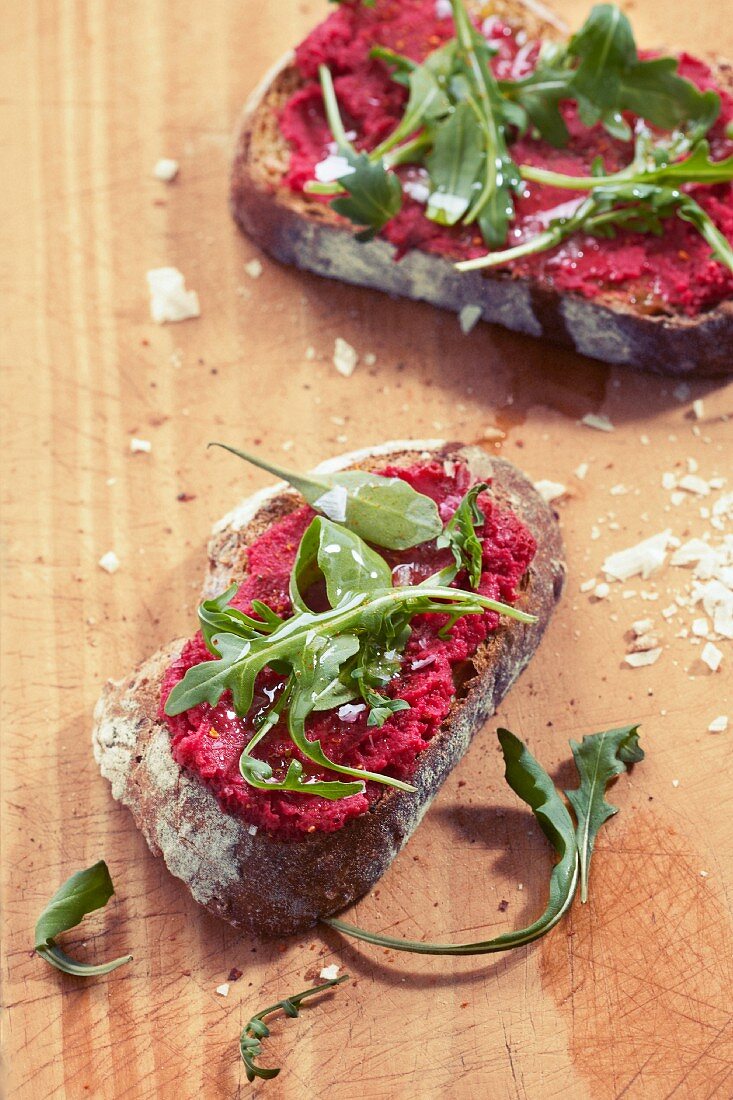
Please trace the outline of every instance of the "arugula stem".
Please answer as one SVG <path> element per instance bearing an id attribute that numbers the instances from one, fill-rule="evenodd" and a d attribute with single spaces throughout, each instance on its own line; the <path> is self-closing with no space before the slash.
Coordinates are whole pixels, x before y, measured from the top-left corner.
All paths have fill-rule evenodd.
<path id="1" fill-rule="evenodd" d="M 109 962 L 97 965 L 78 962 L 70 957 L 51 941 L 46 945 L 35 948 L 38 954 L 57 969 L 65 973 L 79 977 L 89 977 L 105 975 L 132 960 L 132 955 L 123 956 Z"/>
<path id="2" fill-rule="evenodd" d="M 325 64 L 320 64 L 319 69 L 319 75 L 327 119 L 328 123 L 337 145 L 340 148 L 353 151 L 353 148 L 347 137 L 341 116 L 330 71 Z"/>
<path id="3" fill-rule="evenodd" d="M 470 260 L 458 262 L 455 266 L 459 272 L 468 272 L 502 265 L 522 257 L 547 250 L 555 246 L 562 239 L 557 230 L 547 230 L 520 244 L 509 249 L 493 252 Z"/>

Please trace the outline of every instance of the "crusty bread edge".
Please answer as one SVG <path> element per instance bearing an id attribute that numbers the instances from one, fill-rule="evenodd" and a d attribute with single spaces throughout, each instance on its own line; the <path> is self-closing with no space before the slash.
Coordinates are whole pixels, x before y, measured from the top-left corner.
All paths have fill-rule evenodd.
<path id="1" fill-rule="evenodd" d="M 440 786 L 535 651 L 563 586 L 564 568 L 559 530 L 549 507 L 517 468 L 478 449 L 430 441 L 405 441 L 343 456 L 327 464 L 332 470 L 388 454 L 466 458 L 476 476 L 493 476 L 497 496 L 515 509 L 538 538 L 538 551 L 517 605 L 538 615 L 538 622 L 529 626 L 505 619 L 474 662 L 476 671 L 443 727 L 420 758 L 415 781 L 419 791 L 414 795 L 391 790 L 369 811 L 333 834 L 316 833 L 300 841 L 279 841 L 222 811 L 212 793 L 197 779 L 181 769 L 172 758 L 168 729 L 157 717 L 161 678 L 183 643 L 177 641 L 159 651 L 125 681 L 108 683 L 94 713 L 93 752 L 103 774 L 111 783 L 113 796 L 129 807 L 151 850 L 163 857 L 171 873 L 186 882 L 194 898 L 213 913 L 255 935 L 284 935 L 305 929 L 323 915 L 336 912 L 366 892 L 376 882 L 415 829 Z M 246 526 L 269 523 L 272 507 L 297 507 L 298 498 L 275 487 L 252 498 L 229 515 Z M 209 555 L 226 560 L 244 529 L 217 525 Z M 208 578 L 206 592 L 218 591 L 229 582 L 232 570 L 220 569 L 213 584 Z M 242 560 L 231 554 L 232 568 L 239 568 Z"/>
<path id="2" fill-rule="evenodd" d="M 289 52 L 272 67 L 247 100 L 237 128 L 231 176 L 230 204 L 235 220 L 264 250 L 282 262 L 330 278 L 429 303 L 458 313 L 465 305 L 480 305 L 482 319 L 534 337 L 546 338 L 603 361 L 675 376 L 715 377 L 733 372 L 733 300 L 695 317 L 640 313 L 631 302 L 615 294 L 597 300 L 547 287 L 530 278 L 516 277 L 506 271 L 458 273 L 449 259 L 414 250 L 395 263 L 393 246 L 379 237 L 366 244 L 356 241 L 352 227 L 322 204 L 294 195 L 258 170 L 254 136 L 263 112 L 273 111 L 280 100 L 279 84 L 292 78 L 293 51 Z M 555 32 L 562 26 L 546 9 L 515 0 L 517 26 L 525 9 Z M 733 86 L 730 62 L 714 59 L 722 81 Z"/>

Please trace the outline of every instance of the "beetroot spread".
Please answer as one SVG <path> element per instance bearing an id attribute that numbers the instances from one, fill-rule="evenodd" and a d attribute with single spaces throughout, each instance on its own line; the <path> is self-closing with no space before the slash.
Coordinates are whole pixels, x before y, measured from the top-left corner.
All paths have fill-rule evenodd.
<path id="1" fill-rule="evenodd" d="M 224 808 L 252 825 L 282 838 L 296 838 L 310 832 L 337 830 L 352 818 L 365 812 L 387 788 L 374 782 L 367 783 L 363 793 L 335 801 L 299 793 L 262 791 L 247 784 L 239 772 L 239 757 L 254 733 L 253 718 L 271 706 L 283 678 L 268 668 L 258 677 L 253 708 L 244 720 L 235 714 L 228 691 L 215 708 L 205 703 L 175 717 L 164 716 L 163 707 L 170 692 L 192 666 L 212 658 L 199 633 L 187 643 L 164 677 L 160 711 L 171 732 L 173 755 L 178 764 L 200 777 L 214 792 Z M 367 727 L 367 711 L 350 707 L 311 715 L 305 724 L 308 737 L 320 740 L 326 755 L 336 762 L 409 781 L 419 757 L 448 714 L 456 691 L 457 666 L 468 660 L 499 622 L 495 612 L 460 618 L 445 641 L 437 635 L 447 616 L 432 614 L 415 617 L 399 675 L 389 685 L 385 693 L 407 700 L 411 709 L 395 713 L 381 728 Z M 290 614 L 289 577 L 300 539 L 315 513 L 306 505 L 275 524 L 252 543 L 247 552 L 247 575 L 232 605 L 250 613 L 253 599 L 265 600 L 278 614 Z M 479 498 L 486 520 L 482 529 L 483 567 L 479 592 L 491 598 L 512 604 L 520 581 L 537 549 L 532 535 L 513 514 L 499 511 L 485 493 Z M 384 476 L 400 477 L 437 502 L 444 522 L 449 519 L 472 482 L 465 466 L 435 462 L 406 468 L 386 468 Z M 417 583 L 452 561 L 451 553 L 427 543 L 402 553 L 379 550 L 393 568 L 394 584 Z M 270 731 L 254 752 L 272 766 L 275 778 L 280 779 L 295 756 L 309 775 L 332 779 L 340 777 L 319 769 L 297 751 L 283 725 Z"/>
<path id="2" fill-rule="evenodd" d="M 331 69 L 346 128 L 355 132 L 355 146 L 370 151 L 394 129 L 405 110 L 406 90 L 392 79 L 386 65 L 369 57 L 370 48 L 378 43 L 419 61 L 453 36 L 453 19 L 437 17 L 435 0 L 377 0 L 376 6 L 343 5 L 311 33 L 296 51 L 296 62 L 304 83 L 282 110 L 281 128 L 292 148 L 287 184 L 298 192 L 314 175 L 314 166 L 326 157 L 331 137 L 323 111 L 317 68 L 323 62 Z M 733 272 L 712 258 L 709 246 L 692 226 L 675 216 L 666 220 L 662 237 L 623 231 L 611 240 L 578 234 L 552 250 L 515 261 L 510 269 L 517 276 L 532 276 L 546 285 L 592 298 L 608 292 L 621 294 L 644 312 L 670 310 L 695 315 L 733 295 Z M 624 168 L 632 159 L 633 143 L 611 138 L 599 124 L 590 128 L 581 124 L 575 104 L 567 101 L 561 108 L 572 139 L 564 150 L 543 141 L 526 136 L 510 145 L 514 161 L 573 175 L 589 175 L 593 159 L 601 156 L 608 173 Z M 462 260 L 483 255 L 488 250 L 473 226 L 443 227 L 425 218 L 424 205 L 409 195 L 410 184 L 425 178 L 420 168 L 404 168 L 399 171 L 407 186 L 401 211 L 381 232 L 396 247 L 398 258 L 413 248 Z M 516 216 L 505 247 L 510 247 L 543 230 L 550 219 L 565 213 L 581 193 L 528 183 L 524 195 L 515 199 Z M 498 79 L 521 78 L 534 69 L 540 43 L 525 42 L 494 18 L 483 23 L 484 32 L 499 49 L 492 66 Z M 716 90 L 722 102 L 721 114 L 708 136 L 713 160 L 733 154 L 733 142 L 725 136 L 726 127 L 733 119 L 733 97 L 717 86 L 708 65 L 684 52 L 679 59 L 679 73 L 702 90 Z M 733 242 L 733 183 L 688 188 L 726 237 Z"/>

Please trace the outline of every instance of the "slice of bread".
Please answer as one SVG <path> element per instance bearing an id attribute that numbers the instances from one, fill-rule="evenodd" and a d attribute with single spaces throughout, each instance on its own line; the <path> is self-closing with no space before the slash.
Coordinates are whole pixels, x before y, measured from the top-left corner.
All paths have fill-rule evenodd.
<path id="1" fill-rule="evenodd" d="M 188 885 L 195 899 L 216 915 L 257 935 L 282 935 L 308 928 L 321 916 L 336 912 L 366 892 L 380 877 L 416 827 L 436 792 L 533 654 L 563 589 L 564 573 L 561 539 L 553 513 L 522 472 L 505 460 L 489 457 L 482 449 L 437 441 L 395 442 L 337 458 L 320 469 L 382 468 L 386 454 L 391 464 L 408 465 L 425 458 L 465 461 L 476 479 L 492 479 L 491 495 L 501 505 L 513 511 L 533 533 L 539 549 L 522 583 L 516 606 L 537 616 L 536 624 L 523 624 L 505 617 L 474 657 L 462 678 L 447 719 L 420 757 L 414 779 L 416 794 L 389 788 L 368 811 L 333 833 L 314 833 L 296 841 L 275 839 L 222 810 L 213 793 L 196 776 L 186 773 L 172 758 L 168 727 L 158 718 L 163 675 L 184 644 L 180 639 L 159 651 L 122 682 L 109 682 L 96 708 L 93 736 L 94 755 L 117 800 L 128 806 L 154 854 L 162 855 L 170 871 Z M 247 500 L 216 526 L 209 548 L 210 565 L 204 588 L 206 597 L 218 593 L 246 573 L 246 547 L 270 525 L 302 504 L 302 499 L 282 483 Z"/>
<path id="2" fill-rule="evenodd" d="M 651 313 L 632 303 L 625 288 L 609 290 L 590 300 L 577 293 L 561 292 L 530 277 L 516 277 L 507 268 L 459 274 L 451 260 L 414 249 L 395 263 L 393 246 L 379 237 L 364 245 L 355 239 L 353 226 L 324 203 L 292 191 L 283 181 L 288 169 L 290 152 L 277 124 L 280 112 L 301 81 L 290 52 L 268 73 L 249 98 L 239 124 L 231 178 L 231 207 L 237 223 L 267 252 L 283 262 L 339 280 L 430 303 L 457 312 L 467 305 L 481 306 L 483 319 L 535 337 L 544 337 L 600 360 L 678 376 L 716 376 L 733 371 L 733 299 L 693 317 L 673 312 Z M 525 31 L 531 38 L 556 39 L 567 33 L 562 23 L 543 6 L 528 0 L 503 0 L 491 10 L 511 26 Z M 733 90 L 733 67 L 718 58 L 713 62 L 720 87 Z"/>

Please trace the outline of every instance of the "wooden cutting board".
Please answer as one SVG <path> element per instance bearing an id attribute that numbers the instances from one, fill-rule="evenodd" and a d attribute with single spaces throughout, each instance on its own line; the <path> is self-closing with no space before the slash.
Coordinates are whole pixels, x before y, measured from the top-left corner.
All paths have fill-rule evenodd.
<path id="1" fill-rule="evenodd" d="M 669 526 L 683 540 L 707 528 L 694 495 L 673 506 L 661 475 L 697 462 L 701 477 L 730 476 L 732 392 L 720 382 L 692 385 L 688 395 L 665 380 L 612 369 L 485 325 L 464 338 L 454 316 L 281 269 L 236 232 L 226 209 L 227 163 L 239 106 L 264 69 L 326 13 L 317 0 L 217 0 L 204 6 L 189 0 L 6 0 L 2 56 L 6 132 L 4 246 L 4 603 L 3 841 L 5 1064 L 10 1094 L 19 1098 L 212 1098 L 250 1095 L 236 1047 L 240 1028 L 255 1010 L 303 987 L 322 966 L 336 962 L 353 980 L 296 1020 L 277 1022 L 264 1061 L 284 1067 L 280 1078 L 250 1090 L 263 1097 L 394 1098 L 726 1098 L 733 1095 L 731 733 L 708 733 L 712 718 L 731 713 L 731 643 L 717 674 L 706 669 L 690 639 L 675 636 L 691 617 L 684 609 L 667 624 L 660 613 L 691 580 L 678 568 L 613 589 L 604 601 L 579 590 L 610 552 Z M 570 562 L 567 595 L 534 661 L 442 791 L 416 837 L 353 916 L 364 925 L 414 937 L 474 939 L 521 925 L 542 909 L 551 857 L 531 817 L 505 789 L 494 730 L 505 723 L 567 784 L 568 737 L 639 719 L 648 759 L 615 787 L 612 799 L 622 809 L 598 841 L 590 899 L 538 945 L 487 960 L 423 958 L 361 947 L 323 931 L 279 942 L 256 943 L 204 914 L 147 848 L 97 772 L 90 751 L 91 709 L 106 677 L 119 677 L 170 637 L 192 630 L 210 523 L 266 479 L 204 446 L 212 436 L 252 445 L 301 469 L 345 449 L 405 436 L 479 439 L 496 426 L 503 432 L 495 446 L 535 477 L 565 482 L 572 495 L 558 505 Z M 131 950 L 135 961 L 109 977 L 87 983 L 57 974 L 31 953 L 34 919 L 62 879 L 104 856 L 118 890 L 112 903 L 66 940 L 81 955 L 97 960 Z M 731 4 L 631 3 L 639 40 L 733 53 Z M 168 263 L 179 267 L 201 298 L 201 319 L 160 328 L 149 320 L 145 271 Z M 655 666 L 631 670 L 624 661 L 631 622 L 652 616 L 665 646 Z M 354 344 L 362 359 L 350 380 L 337 375 L 331 360 L 336 335 Z M 180 177 L 170 186 L 151 178 L 160 156 L 180 159 Z M 611 418 L 615 432 L 596 432 L 578 422 L 591 411 Z M 561 13 L 575 26 L 588 10 L 580 0 L 564 0 Z M 119 572 L 108 576 L 96 563 L 110 549 L 121 559 Z M 214 992 L 234 967 L 243 971 L 225 998 Z M 131 454 L 132 436 L 152 441 L 150 454 Z M 254 258 L 263 260 L 260 279 L 244 272 Z M 703 399 L 702 420 L 691 420 L 691 400 Z"/>

